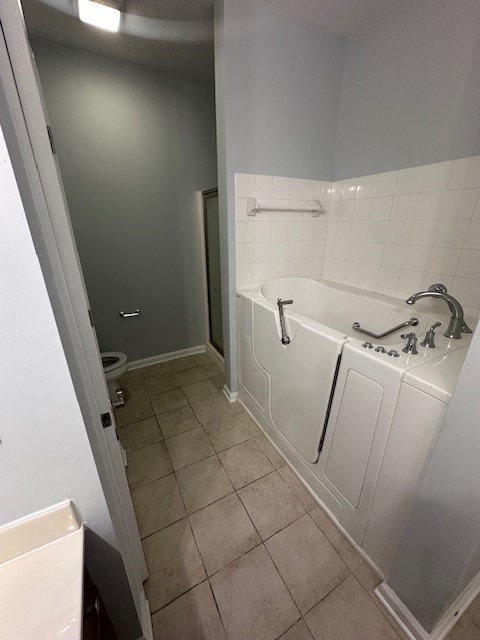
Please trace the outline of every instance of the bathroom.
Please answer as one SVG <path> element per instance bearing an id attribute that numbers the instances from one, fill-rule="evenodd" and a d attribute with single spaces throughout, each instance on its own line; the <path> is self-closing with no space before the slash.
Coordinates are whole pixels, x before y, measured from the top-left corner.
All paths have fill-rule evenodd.
<path id="1" fill-rule="evenodd" d="M 24 193 L 32 172 L 21 173 L 20 129 L 6 120 L 1 123 L 84 424 L 86 458 L 91 454 L 120 560 L 99 551 L 91 535 L 85 538 L 86 567 L 101 595 L 118 638 L 239 638 L 291 639 L 398 638 L 468 640 L 480 637 L 480 472 L 475 454 L 480 436 L 476 431 L 480 300 L 480 7 L 475 0 L 339 1 L 240 0 L 99 3 L 122 12 L 118 33 L 82 23 L 76 1 L 22 0 L 28 43 L 15 0 L 7 0 L 0 16 L 12 72 L 45 198 L 45 213 L 35 209 Z M 72 500 L 86 531 L 109 541 L 88 496 L 69 483 L 67 470 L 64 488 L 35 503 L 9 506 L 1 526 L 63 500 Z M 8 430 L 0 435 L 5 447 L 18 436 Z"/>

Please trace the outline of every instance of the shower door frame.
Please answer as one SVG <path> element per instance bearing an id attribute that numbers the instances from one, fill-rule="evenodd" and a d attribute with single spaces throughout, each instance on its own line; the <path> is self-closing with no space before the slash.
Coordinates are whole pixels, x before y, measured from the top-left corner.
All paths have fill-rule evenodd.
<path id="1" fill-rule="evenodd" d="M 224 351 L 212 338 L 211 332 L 210 311 L 210 301 L 211 297 L 209 284 L 208 269 L 208 242 L 205 211 L 206 199 L 213 197 L 218 197 L 218 187 L 197 192 L 197 199 L 199 218 L 200 236 L 202 260 L 202 272 L 203 278 L 204 300 L 205 334 L 206 346 L 209 352 L 223 368 L 224 364 Z M 222 300 L 222 308 L 223 306 L 223 298 Z"/>

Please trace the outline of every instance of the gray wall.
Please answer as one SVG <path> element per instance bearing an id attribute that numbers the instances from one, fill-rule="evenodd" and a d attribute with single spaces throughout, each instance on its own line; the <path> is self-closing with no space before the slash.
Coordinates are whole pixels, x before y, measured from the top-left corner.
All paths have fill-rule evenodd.
<path id="1" fill-rule="evenodd" d="M 101 349 L 124 351 L 133 360 L 204 344 L 204 326 L 200 247 L 195 192 L 216 186 L 215 116 L 213 85 L 161 72 L 45 40 L 33 39 L 32 46 L 35 53 L 55 140 L 69 207 Z M 142 308 L 141 320 L 120 320 L 118 310 Z"/>
<path id="2" fill-rule="evenodd" d="M 317 179 L 331 179 L 333 172 L 333 164 L 343 65 L 345 39 L 307 22 L 263 0 L 225 0 L 226 45 L 225 49 L 226 81 L 224 100 L 227 106 L 227 135 L 232 171 Z"/>
<path id="3" fill-rule="evenodd" d="M 335 180 L 480 154 L 480 2 L 476 0 L 410 0 L 396 3 L 394 10 L 378 23 L 373 24 L 358 36 L 349 40 L 347 46 L 338 131 L 334 175 Z"/>
<path id="4" fill-rule="evenodd" d="M 480 396 L 478 392 L 478 383 L 480 379 L 480 329 L 477 328 L 458 382 L 457 389 L 449 407 L 436 445 L 423 480 L 415 507 L 408 524 L 388 581 L 389 585 L 427 631 L 431 631 L 435 623 L 445 609 L 480 569 L 480 558 L 478 546 L 480 541 L 480 467 L 479 463 L 480 439 L 479 419 L 480 411 Z"/>

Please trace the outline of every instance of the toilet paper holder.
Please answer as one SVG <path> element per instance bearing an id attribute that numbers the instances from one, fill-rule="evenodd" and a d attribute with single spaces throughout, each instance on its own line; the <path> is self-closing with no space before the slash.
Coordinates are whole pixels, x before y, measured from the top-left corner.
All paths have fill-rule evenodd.
<path id="1" fill-rule="evenodd" d="M 136 309 L 132 312 L 127 312 L 123 310 L 119 312 L 119 316 L 122 318 L 126 318 L 137 317 L 141 315 L 141 309 Z"/>

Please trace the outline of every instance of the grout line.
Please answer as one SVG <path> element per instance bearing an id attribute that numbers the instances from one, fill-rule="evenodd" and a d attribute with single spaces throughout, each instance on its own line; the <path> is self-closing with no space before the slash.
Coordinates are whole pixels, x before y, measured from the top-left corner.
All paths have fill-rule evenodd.
<path id="1" fill-rule="evenodd" d="M 200 585 L 208 581 L 208 577 L 207 577 L 196 584 L 190 587 L 185 591 L 175 597 L 167 603 L 161 606 L 161 607 L 150 612 L 151 617 L 161 611 L 162 611 L 178 600 L 182 597 L 187 594 Z"/>

